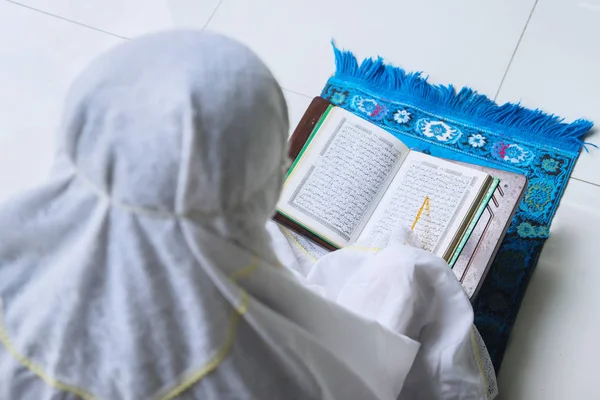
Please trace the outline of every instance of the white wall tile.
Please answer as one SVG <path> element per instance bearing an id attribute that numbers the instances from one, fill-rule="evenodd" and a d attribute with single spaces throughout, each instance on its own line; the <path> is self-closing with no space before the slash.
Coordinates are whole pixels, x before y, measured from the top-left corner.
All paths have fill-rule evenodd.
<path id="1" fill-rule="evenodd" d="M 288 110 L 289 121 L 290 129 L 290 135 L 291 135 L 301 119 L 309 105 L 312 100 L 312 98 L 294 93 L 284 89 L 284 95 L 286 99 Z"/>
<path id="2" fill-rule="evenodd" d="M 579 1 L 541 0 L 537 5 L 507 75 L 498 97 L 498 101 L 522 101 L 525 106 L 543 109 L 571 120 L 581 117 L 586 117 L 600 123 L 600 50 L 600 32 L 597 27 L 600 22 L 600 0 Z M 600 151 L 590 148 L 590 154 L 583 152 L 574 172 L 574 177 L 600 185 Z M 587 140 L 600 146 L 600 134 L 594 134 Z"/>
<path id="3" fill-rule="evenodd" d="M 600 329 L 600 313 L 597 308 L 600 303 L 600 264 L 597 251 L 600 240 L 600 187 L 572 180 L 569 184 L 551 228 L 551 236 L 544 248 L 538 265 L 532 277 L 515 324 L 500 374 L 500 391 L 502 400 L 553 400 L 576 399 L 600 399 L 600 386 L 597 381 Z"/>
<path id="4" fill-rule="evenodd" d="M 7 2 L 0 2 L 0 127 L 0 200 L 20 189 L 38 182 L 46 175 L 53 159 L 55 135 L 65 95 L 72 81 L 87 63 L 98 54 L 121 41 L 117 38 L 64 21 L 35 12 Z"/>
<path id="5" fill-rule="evenodd" d="M 151 32 L 163 30 L 175 27 L 182 28 L 203 28 L 219 3 L 219 0 L 85 0 L 81 1 L 73 0 L 16 0 L 17 2 L 64 18 L 118 35 L 130 38 Z"/>
<path id="6" fill-rule="evenodd" d="M 423 70 L 430 74 L 434 81 L 459 85 L 469 85 L 489 95 L 494 95 L 533 5 L 533 0 L 515 0 L 488 2 L 469 0 L 378 1 L 336 0 L 323 1 L 315 0 L 293 1 L 267 0 L 224 0 L 206 28 L 228 34 L 246 43 L 265 60 L 285 88 L 310 96 L 317 95 L 334 69 L 330 39 L 335 38 L 339 46 L 352 50 L 360 57 L 381 55 L 409 70 Z"/>

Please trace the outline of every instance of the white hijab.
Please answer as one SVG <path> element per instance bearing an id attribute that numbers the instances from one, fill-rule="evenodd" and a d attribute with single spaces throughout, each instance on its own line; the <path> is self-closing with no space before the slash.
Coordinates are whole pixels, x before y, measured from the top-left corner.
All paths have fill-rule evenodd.
<path id="1" fill-rule="evenodd" d="M 266 67 L 246 48 L 229 39 L 204 33 L 177 32 L 160 34 L 125 43 L 100 57 L 78 78 L 68 97 L 53 174 L 46 184 L 7 203 L 0 210 L 0 399 L 9 399 L 259 399 L 396 399 L 420 344 L 350 312 L 302 287 L 286 270 L 278 267 L 264 226 L 273 211 L 282 182 L 288 126 L 285 103 L 279 87 Z"/>

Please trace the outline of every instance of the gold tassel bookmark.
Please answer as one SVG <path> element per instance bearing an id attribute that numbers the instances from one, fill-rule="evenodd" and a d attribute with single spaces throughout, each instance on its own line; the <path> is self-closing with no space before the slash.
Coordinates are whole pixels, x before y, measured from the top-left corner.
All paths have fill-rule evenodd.
<path id="1" fill-rule="evenodd" d="M 422 215 L 423 210 L 425 209 L 427 215 L 429 215 L 430 211 L 430 201 L 428 196 L 426 196 L 423 203 L 418 212 L 414 221 L 412 225 L 411 230 L 414 230 L 416 226 Z"/>

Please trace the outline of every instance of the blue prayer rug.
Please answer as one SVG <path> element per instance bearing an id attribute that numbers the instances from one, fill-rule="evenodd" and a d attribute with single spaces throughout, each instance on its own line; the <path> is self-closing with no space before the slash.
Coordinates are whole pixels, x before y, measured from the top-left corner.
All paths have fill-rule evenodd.
<path id="1" fill-rule="evenodd" d="M 568 124 L 558 117 L 512 104 L 498 105 L 488 98 L 466 87 L 457 92 L 452 86 L 432 85 L 419 73 L 407 73 L 403 69 L 385 64 L 382 58 L 365 60 L 359 65 L 353 53 L 335 48 L 336 72 L 328 81 L 321 95 L 336 105 L 355 113 L 392 133 L 410 147 L 434 156 L 473 163 L 526 175 L 529 181 L 528 187 L 475 303 L 475 323 L 485 341 L 497 372 L 500 366 L 508 339 L 526 288 L 549 233 L 549 228 L 581 149 L 585 144 L 582 139 L 592 126 L 592 122 L 580 119 Z"/>

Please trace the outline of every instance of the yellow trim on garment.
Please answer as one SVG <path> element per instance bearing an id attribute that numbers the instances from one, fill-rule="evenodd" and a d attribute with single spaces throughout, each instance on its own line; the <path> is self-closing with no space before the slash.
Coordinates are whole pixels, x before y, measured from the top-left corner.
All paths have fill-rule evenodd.
<path id="1" fill-rule="evenodd" d="M 282 230 L 286 236 L 292 239 L 293 243 L 309 256 L 314 262 L 318 260 L 292 235 L 287 229 L 282 227 Z M 351 245 L 353 246 L 348 246 L 341 249 L 350 249 L 360 251 L 369 251 L 378 252 L 382 250 L 382 248 L 374 247 L 369 247 L 357 245 Z"/>
<path id="2" fill-rule="evenodd" d="M 230 351 L 234 341 L 238 323 L 242 315 L 246 313 L 249 305 L 249 296 L 244 291 L 241 304 L 235 308 L 235 312 L 232 313 L 230 317 L 230 323 L 225 342 L 213 359 L 206 364 L 199 370 L 187 378 L 160 398 L 160 400 L 172 400 L 202 380 L 206 376 L 215 370 L 228 355 Z"/>
<path id="3" fill-rule="evenodd" d="M 213 358 L 201 368 L 165 394 L 159 400 L 170 400 L 175 398 L 196 384 L 209 374 L 215 370 L 228 355 L 232 347 L 240 318 L 247 312 L 250 301 L 248 294 L 242 290 L 242 296 L 241 303 L 235 306 L 235 311 L 231 313 L 228 329 L 225 342 L 217 352 Z M 82 389 L 75 386 L 68 385 L 53 378 L 46 374 L 41 367 L 20 353 L 13 344 L 3 324 L 2 315 L 2 303 L 0 300 L 0 342 L 17 361 L 50 386 L 61 391 L 70 393 L 78 396 L 85 400 L 94 400 L 94 396 Z M 235 283 L 239 280 L 247 277 L 257 270 L 260 265 L 260 259 L 254 256 L 250 265 L 236 271 L 229 276 Z"/>
<path id="4" fill-rule="evenodd" d="M 382 248 L 374 247 L 369 247 L 357 245 L 353 245 L 345 248 L 346 249 L 351 249 L 359 251 L 369 251 L 378 252 L 382 250 Z"/>
<path id="5" fill-rule="evenodd" d="M 245 278 L 252 274 L 259 266 L 259 258 L 255 256 L 254 255 L 252 262 L 247 266 L 234 272 L 230 275 L 230 279 L 237 283 L 237 281 Z"/>
<path id="6" fill-rule="evenodd" d="M 479 350 L 479 347 L 478 342 L 475 336 L 476 335 L 473 327 L 471 327 L 471 337 L 472 345 L 474 353 L 478 366 L 479 372 L 483 380 L 484 384 L 484 388 L 486 395 L 488 392 L 488 384 L 485 372 L 484 371 L 483 364 Z"/>
<path id="7" fill-rule="evenodd" d="M 314 261 L 316 262 L 317 260 L 295 237 L 285 228 L 281 227 L 285 235 L 286 236 L 292 239 L 293 243 L 298 247 L 305 253 Z"/>
<path id="8" fill-rule="evenodd" d="M 201 381 L 205 377 L 216 369 L 227 357 L 232 347 L 240 318 L 247 312 L 250 300 L 247 293 L 242 289 L 242 299 L 241 304 L 235 307 L 235 311 L 230 316 L 230 320 L 225 342 L 217 352 L 216 356 L 197 371 L 185 379 L 175 387 L 167 392 L 164 396 L 160 397 L 160 400 L 172 400 Z M 260 260 L 257 256 L 253 256 L 252 262 L 247 266 L 236 271 L 231 274 L 230 278 L 234 283 L 249 276 L 259 268 L 260 264 Z"/>
<path id="9" fill-rule="evenodd" d="M 61 391 L 70 393 L 78 396 L 85 400 L 94 400 L 94 397 L 88 392 L 80 388 L 66 384 L 46 374 L 41 367 L 36 364 L 35 362 L 24 356 L 17 350 L 15 345 L 12 342 L 4 326 L 1 310 L 0 308 L 0 341 L 12 357 L 34 374 L 50 386 Z M 0 306 L 1 308 L 2 302 L 1 301 Z"/>

